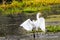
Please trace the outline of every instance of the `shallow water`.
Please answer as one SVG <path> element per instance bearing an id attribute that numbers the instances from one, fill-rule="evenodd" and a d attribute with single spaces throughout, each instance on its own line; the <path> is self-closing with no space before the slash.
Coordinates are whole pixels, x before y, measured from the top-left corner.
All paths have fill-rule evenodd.
<path id="1" fill-rule="evenodd" d="M 29 37 L 32 38 L 30 40 L 60 40 L 60 32 L 59 34 L 57 33 L 55 34 L 45 34 L 41 35 L 41 34 L 36 35 L 35 39 L 32 37 L 33 38 Z"/>
<path id="2" fill-rule="evenodd" d="M 36 35 L 35 39 L 34 39 L 33 34 L 27 34 L 22 36 L 15 36 L 15 35 L 12 36 L 12 35 L 6 36 L 6 37 L 0 37 L 0 40 L 60 40 L 60 33 L 56 33 L 54 34 L 54 33 L 43 34 L 42 36 L 39 32 L 38 36 Z M 19 26 L 17 24 L 20 24 L 20 18 L 18 17 L 12 19 L 11 17 L 0 17 L 0 26 L 2 29 L 7 29 L 3 27 L 8 27 L 7 30 L 9 27 L 13 27 L 13 28 L 17 26 Z M 46 22 L 46 25 L 60 25 L 60 22 L 53 22 L 53 23 L 52 22 Z M 17 29 L 14 29 L 14 31 L 11 31 L 11 29 L 9 29 L 10 31 L 9 32 L 11 31 L 11 32 L 17 33 L 18 30 Z M 17 21 L 16 19 L 18 19 Z M 13 20 L 13 19 L 15 19 Z M 15 20 L 15 21 L 14 20 Z M 19 21 L 18 20 L 19 20 Z M 13 22 L 12 21 L 13 21 Z M 11 24 L 12 24 L 12 25 Z M 16 24 L 16 25 L 15 24 Z M 20 32 L 20 31 L 19 31 Z"/>
<path id="3" fill-rule="evenodd" d="M 28 34 L 20 36 L 11 35 L 9 36 L 4 37 L 0 37 L 0 40 L 56 40 L 60 40 L 60 33 L 51 33 L 47 34 L 41 34 L 35 35 L 35 39 L 34 39 L 33 34 Z"/>

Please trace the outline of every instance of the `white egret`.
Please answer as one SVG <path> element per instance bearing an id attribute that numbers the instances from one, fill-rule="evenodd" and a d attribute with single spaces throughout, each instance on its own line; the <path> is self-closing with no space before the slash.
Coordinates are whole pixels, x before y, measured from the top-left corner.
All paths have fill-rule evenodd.
<path id="1" fill-rule="evenodd" d="M 45 32 L 45 20 L 42 16 L 41 18 L 41 13 L 38 13 L 36 17 L 37 17 L 37 24 L 39 28 L 41 28 L 42 31 Z M 39 16 L 40 16 L 40 17 L 39 18 Z M 36 25 L 36 27 L 37 27 L 37 26 Z"/>
<path id="2" fill-rule="evenodd" d="M 19 26 L 21 26 L 28 31 L 30 31 L 35 27 L 37 31 L 39 27 L 40 29 L 41 27 L 41 30 L 45 32 L 45 19 L 42 17 L 38 17 L 42 14 L 41 13 L 37 13 L 36 18 L 37 16 L 37 20 L 35 22 L 34 20 L 32 21 L 29 19 L 28 19 Z"/>
<path id="3" fill-rule="evenodd" d="M 37 20 L 35 21 L 36 20 L 30 21 L 32 20 L 28 19 L 19 26 L 22 26 L 25 30 L 30 31 L 32 31 L 33 28 L 36 28 L 37 32 L 39 27 L 44 33 L 45 31 L 45 19 L 42 17 L 38 17 L 41 16 L 41 13 L 37 13 L 36 18 L 37 16 Z M 33 33 L 33 36 L 35 40 L 35 33 Z M 38 31 L 37 34 L 38 36 Z"/>

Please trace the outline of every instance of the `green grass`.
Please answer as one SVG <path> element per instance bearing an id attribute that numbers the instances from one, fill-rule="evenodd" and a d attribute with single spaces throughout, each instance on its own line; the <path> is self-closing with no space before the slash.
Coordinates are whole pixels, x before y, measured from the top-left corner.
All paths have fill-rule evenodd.
<path id="1" fill-rule="evenodd" d="M 60 32 L 60 26 L 56 25 L 57 26 L 47 26 L 46 28 L 48 33 L 49 32 Z"/>
<path id="2" fill-rule="evenodd" d="M 51 14 L 59 14 L 60 12 L 60 7 L 59 9 L 60 5 L 60 4 L 47 5 L 39 5 L 41 4 L 37 5 L 32 5 L 34 6 L 30 5 L 26 6 L 26 4 L 21 2 L 20 3 L 18 2 L 13 2 L 13 3 L 5 5 L 6 6 L 0 5 L 0 13 L 3 15 L 7 14 L 5 15 L 9 14 L 13 14 L 24 13 L 22 12 L 27 13 L 37 13 L 39 11 L 43 13 L 44 15 L 48 16 L 48 13 L 50 15 Z M 57 12 L 58 13 L 56 13 L 56 12 Z"/>

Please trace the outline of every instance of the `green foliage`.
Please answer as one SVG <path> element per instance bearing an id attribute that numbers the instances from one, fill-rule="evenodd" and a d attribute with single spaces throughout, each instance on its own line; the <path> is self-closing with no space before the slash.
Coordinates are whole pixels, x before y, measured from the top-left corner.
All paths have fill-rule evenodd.
<path id="1" fill-rule="evenodd" d="M 47 26 L 46 28 L 48 33 L 49 32 L 60 32 L 60 26 L 56 25 L 57 26 Z"/>
<path id="2" fill-rule="evenodd" d="M 3 10 L 4 9 L 0 8 L 0 15 L 2 15 Z"/>
<path id="3" fill-rule="evenodd" d="M 12 8 L 4 10 L 3 15 L 7 15 L 11 14 L 15 15 L 13 14 L 21 13 L 21 10 L 18 8 Z"/>
<path id="4" fill-rule="evenodd" d="M 38 8 L 32 7 L 26 7 L 28 8 L 24 8 L 23 11 L 23 12 L 27 13 L 31 13 L 39 11 L 36 9 Z"/>
<path id="5" fill-rule="evenodd" d="M 35 1 L 25 1 L 17 2 L 19 1 L 15 1 L 11 2 L 11 4 L 8 4 L 0 5 L 0 11 L 2 15 L 17 14 L 20 13 L 37 13 L 39 11 L 43 13 L 43 16 L 47 17 L 48 15 L 55 14 L 60 14 L 60 4 L 54 4 L 50 5 L 52 4 L 47 4 L 39 2 L 36 3 Z"/>

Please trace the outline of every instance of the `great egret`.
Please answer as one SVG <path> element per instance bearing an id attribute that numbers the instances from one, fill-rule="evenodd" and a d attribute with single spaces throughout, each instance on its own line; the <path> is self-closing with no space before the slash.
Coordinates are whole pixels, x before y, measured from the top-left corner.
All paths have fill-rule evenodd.
<path id="1" fill-rule="evenodd" d="M 40 28 L 44 33 L 45 31 L 45 19 L 42 17 L 38 17 L 41 16 L 41 13 L 37 13 L 36 18 L 37 16 L 37 20 L 35 21 L 36 20 L 30 21 L 32 20 L 28 19 L 21 24 L 20 26 L 22 26 L 25 30 L 30 31 L 34 30 L 33 29 L 33 28 L 37 28 L 35 29 L 38 31 L 38 28 Z M 35 40 L 35 33 L 33 33 L 33 36 Z M 37 33 L 37 37 L 38 36 L 38 32 Z"/>
<path id="2" fill-rule="evenodd" d="M 37 22 L 39 29 L 40 27 L 42 31 L 45 32 L 45 19 L 42 17 L 38 17 L 41 16 L 41 13 L 38 13 L 37 16 Z M 36 27 L 37 27 L 37 26 L 36 25 Z"/>
<path id="3" fill-rule="evenodd" d="M 34 20 L 32 21 L 29 19 L 28 19 L 19 26 L 21 26 L 28 31 L 32 31 L 33 28 L 35 27 L 37 31 L 39 27 L 40 29 L 41 27 L 41 30 L 45 32 L 45 19 L 42 17 L 38 17 L 42 14 L 41 13 L 37 13 L 36 18 L 37 16 L 37 20 L 35 22 Z"/>

